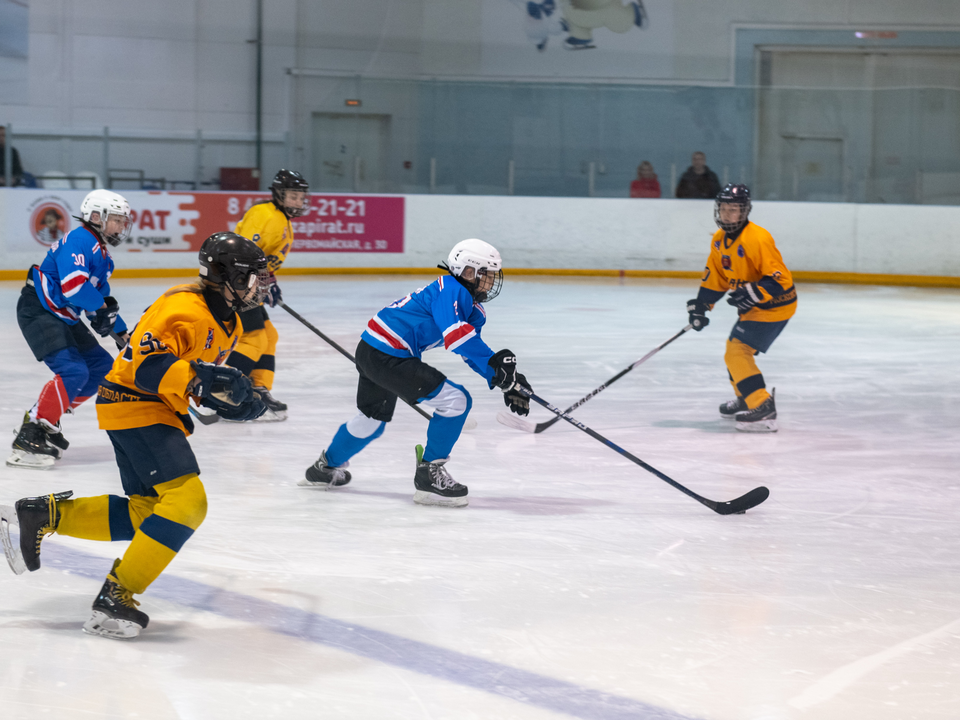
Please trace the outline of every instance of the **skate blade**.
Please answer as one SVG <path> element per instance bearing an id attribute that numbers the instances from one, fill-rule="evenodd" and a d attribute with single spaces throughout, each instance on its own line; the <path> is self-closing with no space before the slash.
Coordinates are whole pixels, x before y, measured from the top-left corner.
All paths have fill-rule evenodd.
<path id="1" fill-rule="evenodd" d="M 286 411 L 274 411 L 268 410 L 261 416 L 250 422 L 261 423 L 282 422 L 288 419 Z"/>
<path id="2" fill-rule="evenodd" d="M 443 497 L 430 492 L 416 490 L 413 497 L 415 503 L 423 505 L 449 507 L 464 507 L 468 505 L 468 496 L 456 497 Z"/>
<path id="3" fill-rule="evenodd" d="M 13 449 L 11 456 L 6 461 L 6 466 L 20 468 L 46 470 L 51 469 L 55 464 L 55 458 L 48 455 L 38 455 L 17 449 Z"/>
<path id="4" fill-rule="evenodd" d="M 18 525 L 15 508 L 8 506 L 0 506 L 0 543 L 3 546 L 4 554 L 11 569 L 17 575 L 26 573 L 26 567 L 18 545 L 14 545 L 10 536 L 9 525 Z"/>
<path id="5" fill-rule="evenodd" d="M 137 624 L 131 621 L 111 618 L 103 612 L 94 610 L 90 619 L 83 626 L 83 633 L 115 639 L 132 639 L 138 637 L 142 628 Z"/>
<path id="6" fill-rule="evenodd" d="M 778 431 L 777 419 L 773 418 L 752 422 L 736 422 L 736 431 L 748 433 L 772 433 Z"/>

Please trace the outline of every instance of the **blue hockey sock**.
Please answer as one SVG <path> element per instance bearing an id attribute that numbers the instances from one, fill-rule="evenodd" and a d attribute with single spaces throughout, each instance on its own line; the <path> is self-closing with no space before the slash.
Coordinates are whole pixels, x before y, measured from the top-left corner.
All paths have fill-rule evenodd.
<path id="1" fill-rule="evenodd" d="M 352 457 L 361 451 L 371 442 L 382 435 L 385 429 L 386 423 L 379 421 L 379 426 L 370 434 L 366 437 L 358 437 L 352 434 L 348 428 L 348 423 L 341 425 L 326 450 L 327 461 L 331 466 L 338 467 L 342 466 Z M 367 419 L 371 425 L 377 422 Z"/>

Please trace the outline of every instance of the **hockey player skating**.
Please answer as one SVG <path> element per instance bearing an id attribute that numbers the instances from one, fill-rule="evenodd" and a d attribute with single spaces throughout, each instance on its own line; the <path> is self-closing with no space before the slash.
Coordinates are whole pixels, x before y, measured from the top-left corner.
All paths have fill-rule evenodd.
<path id="1" fill-rule="evenodd" d="M 69 446 L 61 431 L 60 420 L 64 413 L 78 406 L 92 396 L 114 360 L 81 321 L 81 314 L 86 314 L 94 331 L 105 338 L 113 332 L 124 337 L 126 325 L 119 315 L 119 304 L 110 295 L 109 280 L 115 265 L 106 245 L 117 246 L 129 236 L 132 223 L 130 208 L 126 200 L 116 193 L 101 189 L 90 192 L 80 205 L 80 226 L 72 230 L 49 249 L 42 263 L 31 267 L 17 306 L 17 320 L 25 339 L 37 360 L 45 363 L 55 375 L 42 389 L 38 400 L 25 415 L 6 465 L 49 470 Z"/>
<path id="2" fill-rule="evenodd" d="M 715 220 L 720 229 L 713 236 L 711 249 L 697 298 L 688 301 L 689 322 L 698 332 L 709 324 L 706 313 L 730 290 L 727 302 L 738 308 L 739 317 L 726 343 L 725 364 L 737 398 L 720 406 L 721 417 L 736 420 L 736 430 L 747 432 L 776 432 L 778 428 L 774 395 L 767 392 L 764 379 L 753 357 L 767 351 L 796 311 L 797 295 L 790 272 L 786 267 L 770 233 L 749 220 L 751 205 L 749 189 L 744 185 L 727 184 L 717 196 L 715 203 Z"/>
<path id="3" fill-rule="evenodd" d="M 271 185 L 272 199 L 253 205 L 237 225 L 235 232 L 257 244 L 266 256 L 269 268 L 269 287 L 264 301 L 273 308 L 281 299 L 281 293 L 275 276 L 292 247 L 294 235 L 290 219 L 303 215 L 309 208 L 309 185 L 300 173 L 282 169 L 276 175 Z M 258 420 L 263 421 L 284 421 L 287 417 L 287 405 L 276 400 L 271 394 L 275 370 L 275 357 L 278 334 L 263 305 L 240 313 L 245 331 L 236 349 L 226 362 L 250 377 L 256 391 L 267 406 L 268 411 Z"/>
<path id="4" fill-rule="evenodd" d="M 342 426 L 299 484 L 327 488 L 350 483 L 351 475 L 346 469 L 348 460 L 384 432 L 386 423 L 392 419 L 398 396 L 434 409 L 434 414 L 428 425 L 426 447 L 417 446 L 414 501 L 424 505 L 467 506 L 467 487 L 455 481 L 444 466 L 460 434 L 473 402 L 467 390 L 421 360 L 422 353 L 441 344 L 458 355 L 491 386 L 502 389 L 505 404 L 516 414 L 528 415 L 530 401 L 514 389 L 517 384 L 531 389 L 523 375 L 517 372 L 515 355 L 507 349 L 494 353 L 479 336 L 487 317 L 482 305 L 496 297 L 502 284 L 501 254 L 486 242 L 470 238 L 455 245 L 443 267 L 449 274 L 389 305 L 369 321 L 356 351 L 356 363 L 360 375 L 357 393 L 359 414 Z"/>
<path id="5" fill-rule="evenodd" d="M 237 311 L 256 306 L 262 299 L 267 280 L 266 259 L 253 242 L 232 233 L 217 233 L 206 240 L 200 252 L 201 274 L 197 283 L 171 288 L 145 311 L 126 346 L 99 389 L 97 403 L 100 427 L 107 431 L 114 448 L 124 494 L 71 499 L 72 491 L 18 500 L 15 507 L 20 531 L 20 548 L 27 570 L 39 570 L 41 540 L 51 533 L 94 540 L 131 541 L 121 560 L 115 560 L 83 629 L 86 633 L 115 638 L 135 638 L 149 622 L 133 595 L 143 593 L 171 561 L 205 518 L 207 503 L 198 465 L 187 438 L 194 426 L 187 412 L 191 396 L 225 417 L 242 420 L 258 416 L 266 409 L 253 392 L 249 379 L 233 367 L 221 366 L 243 330 Z"/>

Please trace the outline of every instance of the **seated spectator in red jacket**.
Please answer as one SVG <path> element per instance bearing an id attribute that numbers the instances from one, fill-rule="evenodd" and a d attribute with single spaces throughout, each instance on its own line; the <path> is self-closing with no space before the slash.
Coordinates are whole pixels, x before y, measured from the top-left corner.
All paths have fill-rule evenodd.
<path id="1" fill-rule="evenodd" d="M 638 166 L 637 179 L 631 182 L 630 189 L 630 198 L 661 198 L 661 188 L 652 164 L 648 161 L 644 161 Z"/>

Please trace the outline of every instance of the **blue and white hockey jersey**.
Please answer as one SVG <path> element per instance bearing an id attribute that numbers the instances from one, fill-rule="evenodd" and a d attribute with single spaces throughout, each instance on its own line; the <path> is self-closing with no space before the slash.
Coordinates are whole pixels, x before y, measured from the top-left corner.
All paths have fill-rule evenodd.
<path id="1" fill-rule="evenodd" d="M 114 269 L 114 262 L 105 245 L 87 228 L 81 226 L 72 230 L 49 249 L 41 265 L 32 269 L 32 277 L 39 300 L 45 308 L 67 324 L 72 325 L 78 322 L 81 312 L 93 313 L 104 304 L 104 298 L 110 294 L 109 279 Z M 118 316 L 114 326 L 114 332 L 123 333 L 127 329 L 123 320 Z"/>
<path id="2" fill-rule="evenodd" d="M 486 315 L 481 305 L 474 302 L 468 290 L 451 276 L 441 276 L 435 281 L 386 307 L 370 320 L 362 336 L 363 340 L 380 351 L 396 357 L 421 357 L 424 352 L 440 345 L 460 355 L 471 368 L 490 382 L 494 373 L 488 362 L 494 353 L 481 339 L 480 332 L 486 320 Z"/>

